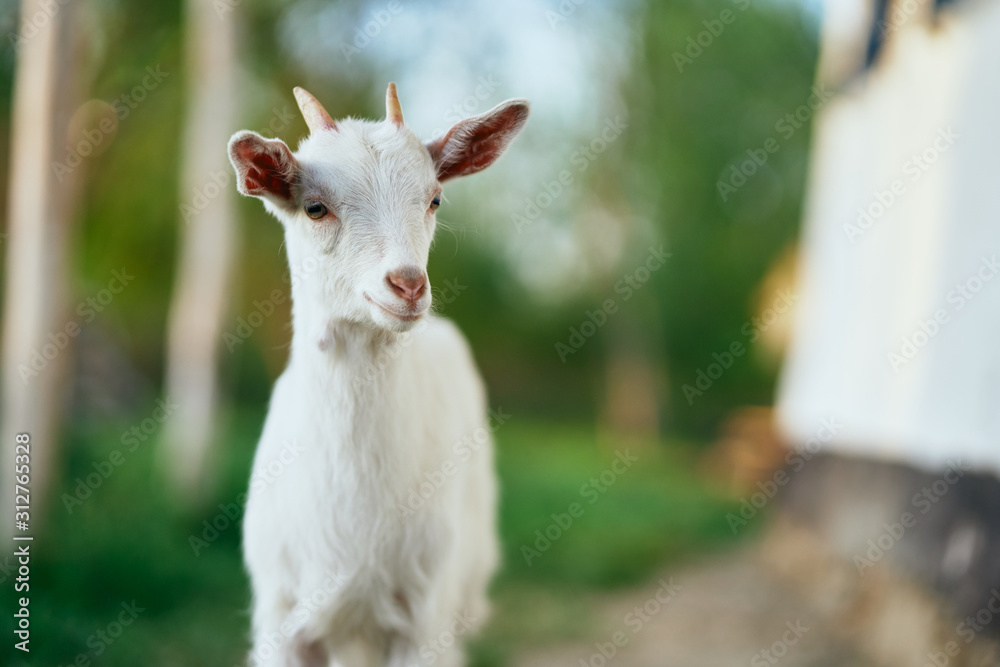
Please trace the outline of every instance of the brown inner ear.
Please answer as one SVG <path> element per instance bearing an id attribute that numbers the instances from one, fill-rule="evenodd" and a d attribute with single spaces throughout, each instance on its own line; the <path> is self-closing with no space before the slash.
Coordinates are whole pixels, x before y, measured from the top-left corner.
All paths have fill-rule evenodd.
<path id="1" fill-rule="evenodd" d="M 288 170 L 287 165 L 280 155 L 281 148 L 267 145 L 261 146 L 247 142 L 237 147 L 243 162 L 246 166 L 246 171 L 243 177 L 245 189 L 251 193 L 262 190 L 266 191 L 287 200 L 291 200 L 291 184 L 288 178 Z"/>
<path id="2" fill-rule="evenodd" d="M 291 199 L 291 186 L 283 176 L 279 162 L 269 155 L 261 153 L 253 156 L 252 165 L 248 170 L 245 182 L 248 190 L 262 188 L 285 199 Z"/>
<path id="3" fill-rule="evenodd" d="M 508 111 L 479 123 L 462 123 L 451 129 L 443 139 L 432 145 L 431 153 L 438 165 L 438 179 L 442 180 L 477 172 L 491 165 L 505 145 L 511 131 L 519 120 L 519 114 Z M 450 141 L 461 141 L 464 145 L 452 151 L 445 149 Z M 452 137 L 458 132 L 459 138 Z"/>

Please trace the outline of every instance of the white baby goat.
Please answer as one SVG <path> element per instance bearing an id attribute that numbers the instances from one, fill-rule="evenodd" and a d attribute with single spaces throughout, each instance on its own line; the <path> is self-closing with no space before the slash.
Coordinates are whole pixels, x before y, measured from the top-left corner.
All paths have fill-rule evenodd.
<path id="1" fill-rule="evenodd" d="M 527 120 L 528 102 L 512 99 L 485 113 L 458 123 L 443 137 L 426 145 L 404 124 L 394 84 L 388 84 L 385 121 L 334 120 L 313 96 L 298 87 L 294 93 L 311 133 L 294 154 L 282 141 L 241 130 L 230 139 L 229 152 L 241 194 L 261 198 L 266 209 L 283 223 L 292 276 L 293 332 L 289 364 L 276 384 L 256 456 L 244 524 L 244 552 L 253 587 L 253 645 L 250 664 L 285 667 L 462 665 L 463 654 L 458 637 L 482 624 L 487 612 L 487 586 L 499 560 L 495 522 L 497 494 L 491 442 L 471 457 L 456 457 L 455 445 L 487 432 L 485 393 L 468 346 L 456 326 L 429 313 L 432 292 L 425 273 L 444 181 L 483 170 L 499 157 Z M 440 470 L 448 478 L 416 511 L 404 511 L 412 491 Z"/>

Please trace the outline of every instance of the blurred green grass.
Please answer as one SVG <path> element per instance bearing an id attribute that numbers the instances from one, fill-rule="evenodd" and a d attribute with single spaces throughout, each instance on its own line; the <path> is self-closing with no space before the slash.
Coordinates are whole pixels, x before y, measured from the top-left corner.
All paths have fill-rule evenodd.
<path id="1" fill-rule="evenodd" d="M 0 665 L 97 665 L 131 667 L 136 665 L 239 666 L 247 649 L 249 591 L 239 554 L 239 527 L 235 521 L 196 556 L 187 537 L 202 534 L 203 521 L 222 513 L 218 505 L 231 503 L 245 490 L 259 417 L 248 415 L 231 419 L 230 440 L 218 468 L 220 482 L 209 507 L 197 516 L 183 516 L 170 504 L 157 472 L 153 439 L 142 445 L 70 515 L 61 501 L 53 502 L 51 533 L 33 545 L 31 584 L 32 651 L 27 661 L 6 642 L 0 652 Z M 487 632 L 472 645 L 470 664 L 480 667 L 503 666 L 520 647 L 582 636 L 593 623 L 586 603 L 596 592 L 643 581 L 671 562 L 720 546 L 733 539 L 723 517 L 733 506 L 696 471 L 696 449 L 679 443 L 612 443 L 581 425 L 522 423 L 513 418 L 497 431 L 499 468 L 503 487 L 501 522 L 505 565 L 494 585 L 494 616 Z M 71 435 L 62 488 L 69 491 L 118 445 L 119 430 L 104 428 Z M 529 565 L 520 550 L 553 522 L 552 513 L 565 513 L 572 502 L 579 502 L 585 512 Z M 617 451 L 627 450 L 639 459 L 602 493 L 581 495 L 581 485 L 611 467 Z M 122 604 L 134 601 L 144 611 L 109 644 L 95 635 L 117 619 Z"/>

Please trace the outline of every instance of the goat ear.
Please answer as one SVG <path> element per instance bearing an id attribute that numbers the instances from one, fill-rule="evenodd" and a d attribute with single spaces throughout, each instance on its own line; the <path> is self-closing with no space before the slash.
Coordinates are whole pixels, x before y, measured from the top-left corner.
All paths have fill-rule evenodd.
<path id="1" fill-rule="evenodd" d="M 285 143 L 277 139 L 266 139 L 253 131 L 241 131 L 232 136 L 228 147 L 229 157 L 236 173 L 238 190 L 241 194 L 261 198 L 267 198 L 279 205 L 286 206 L 292 203 L 292 189 L 297 179 L 298 165 L 291 151 Z"/>
<path id="2" fill-rule="evenodd" d="M 529 102 L 522 99 L 513 99 L 504 102 L 488 112 L 459 122 L 443 137 L 426 145 L 436 165 L 438 180 L 442 182 L 452 178 L 473 174 L 486 168 L 495 162 L 523 127 L 529 114 Z"/>

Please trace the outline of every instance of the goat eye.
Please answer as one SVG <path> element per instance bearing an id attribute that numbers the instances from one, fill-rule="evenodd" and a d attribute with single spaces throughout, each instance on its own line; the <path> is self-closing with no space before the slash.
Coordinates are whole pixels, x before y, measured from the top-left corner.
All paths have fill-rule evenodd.
<path id="1" fill-rule="evenodd" d="M 431 200 L 430 207 L 432 211 L 438 209 L 441 203 L 440 195 L 437 195 Z"/>
<path id="2" fill-rule="evenodd" d="M 314 201 L 312 202 L 308 202 L 305 206 L 305 212 L 311 219 L 316 220 L 320 219 L 327 215 L 328 209 L 323 203 Z"/>

